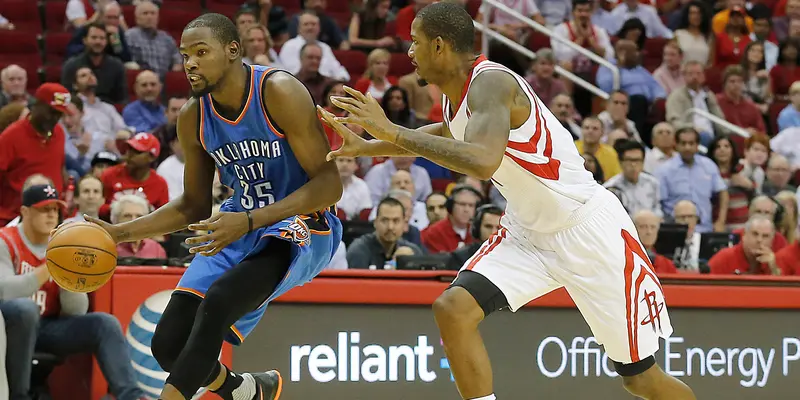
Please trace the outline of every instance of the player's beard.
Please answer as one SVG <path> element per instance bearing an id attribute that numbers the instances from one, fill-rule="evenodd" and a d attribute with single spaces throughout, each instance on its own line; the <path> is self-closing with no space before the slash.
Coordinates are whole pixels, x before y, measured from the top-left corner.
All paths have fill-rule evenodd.
<path id="1" fill-rule="evenodd" d="M 216 87 L 216 85 L 211 85 L 206 78 L 201 78 L 202 82 L 203 80 L 204 85 L 201 89 L 197 90 L 193 88 L 191 89 L 194 96 L 199 98 L 200 97 L 204 96 L 212 92 Z"/>

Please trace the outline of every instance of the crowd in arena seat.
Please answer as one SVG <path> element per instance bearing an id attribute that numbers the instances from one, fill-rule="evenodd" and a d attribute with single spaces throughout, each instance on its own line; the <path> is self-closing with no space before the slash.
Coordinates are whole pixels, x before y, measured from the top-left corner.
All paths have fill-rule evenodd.
<path id="1" fill-rule="evenodd" d="M 476 20 L 536 53 L 533 62 L 499 41 L 489 40 L 488 57 L 522 75 L 569 133 L 595 180 L 617 195 L 633 219 L 657 273 L 800 275 L 798 231 L 798 186 L 800 182 L 800 0 L 720 0 L 715 2 L 660 0 L 498 0 L 523 15 L 553 31 L 553 39 L 479 0 L 458 0 Z M 59 220 L 78 221 L 84 214 L 120 222 L 146 214 L 182 194 L 183 157 L 176 133 L 177 114 L 190 95 L 178 46 L 184 25 L 205 11 L 229 16 L 239 29 L 245 63 L 285 69 L 306 85 L 316 103 L 339 117 L 347 114 L 330 101 L 330 96 L 345 96 L 344 84 L 379 100 L 391 122 L 413 129 L 442 119 L 442 92 L 433 85 L 420 85 L 406 52 L 412 41 L 411 25 L 416 13 L 433 0 L 43 0 L 3 0 L 0 4 L 0 222 L 0 234 L 30 229 L 22 216 L 37 210 L 25 200 L 26 189 L 43 185 L 65 202 Z M 344 191 L 337 210 L 347 230 L 331 269 L 400 269 L 400 260 L 422 255 L 442 255 L 439 268 L 458 270 L 497 227 L 506 202 L 490 181 L 478 181 L 415 157 L 340 157 L 336 161 Z M 161 260 L 170 265 L 182 265 L 189 253 L 169 235 L 120 246 L 119 256 Z M 610 94 L 605 101 L 555 71 L 561 67 Z M 614 72 L 561 41 L 567 40 L 607 60 L 620 72 L 617 86 Z M 0 269 L 16 272 L 0 276 L 0 288 L 23 272 L 9 264 L 0 240 Z M 699 109 L 726 120 L 747 132 L 746 138 L 691 110 Z M 217 208 L 232 193 L 215 179 L 214 202 Z M 327 138 L 334 149 L 342 145 L 340 136 L 326 127 Z M 360 127 L 349 128 L 370 140 Z"/>

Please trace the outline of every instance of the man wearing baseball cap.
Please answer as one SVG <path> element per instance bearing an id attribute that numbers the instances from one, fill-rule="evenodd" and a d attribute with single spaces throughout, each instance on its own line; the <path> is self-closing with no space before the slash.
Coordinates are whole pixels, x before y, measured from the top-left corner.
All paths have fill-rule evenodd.
<path id="1" fill-rule="evenodd" d="M 753 32 L 753 19 L 745 12 L 745 0 L 726 0 L 726 9 L 723 10 L 714 15 L 712 19 L 712 30 L 717 34 L 724 32 L 730 18 L 731 12 L 740 14 L 744 17 L 748 32 Z"/>
<path id="2" fill-rule="evenodd" d="M 21 208 L 22 220 L 19 226 L 0 228 L 0 310 L 6 323 L 4 331 L 7 348 L 6 361 L 10 399 L 29 399 L 33 353 L 37 345 L 54 353 L 64 356 L 81 353 L 94 353 L 116 398 L 122 400 L 136 400 L 144 398 L 144 393 L 137 385 L 123 333 L 115 317 L 105 313 L 87 312 L 90 304 L 86 293 L 74 293 L 62 289 L 51 279 L 45 263 L 47 246 L 50 233 L 58 224 L 66 207 L 54 186 L 49 184 L 33 184 L 22 191 L 21 198 Z"/>
<path id="3" fill-rule="evenodd" d="M 100 211 L 100 216 L 107 216 L 110 210 L 109 208 L 115 197 L 125 194 L 136 194 L 145 197 L 154 208 L 158 208 L 170 201 L 167 182 L 150 167 L 160 154 L 160 142 L 155 136 L 149 133 L 142 132 L 135 135 L 123 143 L 120 149 L 123 154 L 124 163 L 106 169 L 101 176 L 104 188 L 106 203 Z"/>
<path id="4" fill-rule="evenodd" d="M 44 83 L 35 92 L 35 102 L 31 107 L 28 117 L 13 123 L 0 134 L 0 204 L 0 226 L 3 226 L 19 214 L 20 202 L 23 183 L 28 176 L 37 173 L 43 174 L 54 182 L 54 188 L 59 192 L 63 187 L 63 172 L 65 157 L 65 135 L 63 129 L 58 123 L 60 118 L 65 114 L 71 115 L 73 111 L 68 90 L 58 83 Z"/>
<path id="5" fill-rule="evenodd" d="M 101 178 L 103 172 L 108 168 L 119 164 L 119 156 L 115 153 L 107 151 L 103 151 L 96 153 L 91 162 L 91 168 L 90 173 L 98 178 Z"/>

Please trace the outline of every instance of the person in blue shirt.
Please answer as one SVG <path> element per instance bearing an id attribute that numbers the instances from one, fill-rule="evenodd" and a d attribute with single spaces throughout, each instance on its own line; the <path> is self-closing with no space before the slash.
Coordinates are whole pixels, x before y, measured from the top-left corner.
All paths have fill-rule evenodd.
<path id="1" fill-rule="evenodd" d="M 122 114 L 123 119 L 128 126 L 132 126 L 136 128 L 136 132 L 151 132 L 167 122 L 165 111 L 165 107 L 159 103 L 159 96 L 163 86 L 158 75 L 154 72 L 150 70 L 144 70 L 136 76 L 134 87 L 137 98 L 137 100 L 130 103 L 123 109 Z"/>
<path id="2" fill-rule="evenodd" d="M 779 132 L 792 127 L 800 127 L 800 81 L 793 83 L 790 87 L 789 94 L 791 103 L 784 108 L 778 115 L 777 121 Z"/>
<path id="3" fill-rule="evenodd" d="M 148 216 L 114 226 L 91 217 L 85 218 L 104 227 L 116 242 L 126 242 L 185 229 L 207 232 L 186 240 L 195 256 L 173 293 L 152 337 L 152 355 L 169 375 L 159 400 L 190 400 L 202 386 L 226 399 L 249 400 L 278 400 L 283 382 L 278 371 L 236 374 L 217 360 L 224 340 L 239 345 L 261 319 L 269 302 L 293 288 L 309 281 L 328 265 L 341 243 L 342 226 L 332 209 L 343 193 L 336 164 L 325 159 L 330 149 L 309 91 L 288 72 L 267 67 L 242 64 L 243 49 L 235 24 L 222 14 L 208 13 L 194 19 L 183 31 L 179 52 L 194 96 L 183 107 L 177 120 L 177 132 L 185 159 L 184 193 Z M 235 191 L 222 205 L 219 212 L 212 214 L 212 187 L 216 170 L 222 183 Z"/>

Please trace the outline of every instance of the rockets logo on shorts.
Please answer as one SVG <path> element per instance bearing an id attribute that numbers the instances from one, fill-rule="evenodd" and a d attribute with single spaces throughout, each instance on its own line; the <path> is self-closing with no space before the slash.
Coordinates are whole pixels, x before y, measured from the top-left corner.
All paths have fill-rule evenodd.
<path id="1" fill-rule="evenodd" d="M 296 216 L 295 220 L 284 228 L 282 228 L 281 237 L 289 239 L 298 244 L 302 246 L 308 244 L 310 237 L 310 233 L 307 224 L 303 220 Z"/>

